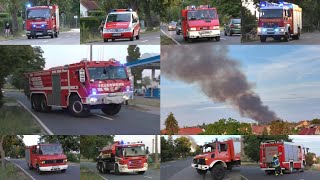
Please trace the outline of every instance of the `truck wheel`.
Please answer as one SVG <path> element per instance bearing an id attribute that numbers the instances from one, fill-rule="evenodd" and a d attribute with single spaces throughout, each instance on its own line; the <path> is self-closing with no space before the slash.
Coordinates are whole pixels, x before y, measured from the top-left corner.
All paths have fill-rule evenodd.
<path id="1" fill-rule="evenodd" d="M 223 166 L 219 164 L 215 165 L 211 170 L 211 172 L 212 180 L 222 180 L 224 178 L 225 174 L 225 170 Z"/>
<path id="2" fill-rule="evenodd" d="M 100 171 L 98 172 L 102 174 L 103 173 L 103 169 L 101 168 L 103 168 L 101 164 L 99 162 L 97 165 L 97 170 Z"/>
<path id="3" fill-rule="evenodd" d="M 284 34 L 284 41 L 287 42 L 289 41 L 290 37 L 290 36 L 287 32 L 285 36 Z"/>
<path id="4" fill-rule="evenodd" d="M 104 39 L 104 42 L 108 42 L 108 39 Z"/>
<path id="5" fill-rule="evenodd" d="M 207 173 L 207 172 L 208 171 L 204 170 L 197 169 L 197 173 L 201 175 L 203 175 Z"/>
<path id="6" fill-rule="evenodd" d="M 39 100 L 38 95 L 32 95 L 31 98 L 31 106 L 33 110 L 37 112 L 41 111 L 40 101 Z"/>
<path id="7" fill-rule="evenodd" d="M 51 106 L 49 106 L 47 105 L 47 101 L 44 95 L 42 95 L 40 100 L 41 104 L 40 103 L 41 107 L 41 111 L 44 112 L 50 112 L 51 110 Z"/>
<path id="8" fill-rule="evenodd" d="M 73 116 L 78 117 L 83 117 L 88 116 L 90 111 L 89 108 L 82 104 L 81 100 L 78 96 L 74 95 L 75 96 L 71 96 L 69 102 L 69 111 Z"/>
<path id="9" fill-rule="evenodd" d="M 266 40 L 267 38 L 263 36 L 260 36 L 260 41 L 262 42 L 266 42 Z"/>
<path id="10" fill-rule="evenodd" d="M 145 171 L 139 171 L 138 174 L 141 175 L 145 173 Z"/>
<path id="11" fill-rule="evenodd" d="M 37 165 L 37 172 L 40 176 L 42 173 L 42 172 L 39 167 L 39 165 Z"/>
<path id="12" fill-rule="evenodd" d="M 193 42 L 193 39 L 191 38 L 187 38 L 188 42 L 191 43 Z"/>
<path id="13" fill-rule="evenodd" d="M 61 170 L 62 173 L 65 173 L 66 171 L 66 169 Z"/>
<path id="14" fill-rule="evenodd" d="M 31 37 L 29 36 L 26 37 L 29 39 L 31 39 Z"/>
<path id="15" fill-rule="evenodd" d="M 108 104 L 103 106 L 101 110 L 107 115 L 114 115 L 118 113 L 119 113 L 119 112 L 121 109 L 121 104 Z"/>
<path id="16" fill-rule="evenodd" d="M 232 166 L 227 166 L 227 170 L 231 170 L 230 171 L 232 170 Z"/>
<path id="17" fill-rule="evenodd" d="M 119 167 L 118 164 L 115 164 L 115 170 L 114 170 L 116 175 L 120 175 Z"/>
<path id="18" fill-rule="evenodd" d="M 264 172 L 268 175 L 274 174 L 273 173 L 273 171 L 267 170 Z"/>
<path id="19" fill-rule="evenodd" d="M 215 37 L 216 41 L 220 41 L 220 36 L 216 36 L 218 37 Z"/>

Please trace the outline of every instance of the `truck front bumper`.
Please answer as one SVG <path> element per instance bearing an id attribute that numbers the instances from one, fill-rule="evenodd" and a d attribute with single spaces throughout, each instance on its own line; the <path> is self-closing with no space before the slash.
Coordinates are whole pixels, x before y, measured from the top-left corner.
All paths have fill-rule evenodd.
<path id="1" fill-rule="evenodd" d="M 260 28 L 259 26 L 257 33 L 258 36 L 269 36 L 267 37 L 271 36 L 269 37 L 276 36 L 284 36 L 286 32 L 285 28 L 284 27 L 272 28 Z"/>
<path id="2" fill-rule="evenodd" d="M 53 166 L 39 167 L 40 171 L 58 171 L 63 170 L 68 168 L 68 165 L 61 165 L 57 166 Z"/>
<path id="3" fill-rule="evenodd" d="M 147 171 L 148 169 L 148 164 L 146 163 L 145 162 L 143 168 L 129 169 L 127 165 L 119 165 L 119 171 L 122 173 L 130 173 L 143 171 Z"/>
<path id="4" fill-rule="evenodd" d="M 204 170 L 208 170 L 210 167 L 207 165 L 193 164 L 192 163 L 192 167 L 196 169 Z"/>
<path id="5" fill-rule="evenodd" d="M 90 96 L 86 98 L 86 102 L 82 104 L 96 105 L 105 104 L 120 104 L 124 102 L 125 100 L 132 99 L 133 95 L 133 92 L 131 91 L 125 91 L 127 92 L 109 93 L 102 94 L 90 95 Z"/>
<path id="6" fill-rule="evenodd" d="M 117 39 L 128 38 L 132 38 L 132 34 L 134 34 L 130 31 L 128 32 L 108 32 L 104 31 L 103 34 L 103 38 L 106 39 Z"/>
<path id="7" fill-rule="evenodd" d="M 220 30 L 203 30 L 201 31 L 188 31 L 187 33 L 188 37 L 192 39 L 201 38 L 211 38 L 220 36 Z"/>
<path id="8" fill-rule="evenodd" d="M 39 29 L 41 30 L 35 29 L 37 30 L 26 30 L 26 35 L 29 36 L 49 36 L 53 35 L 54 31 L 53 33 L 53 30 L 47 29 L 49 30 L 43 29 Z"/>
<path id="9" fill-rule="evenodd" d="M 266 171 L 272 171 L 273 170 L 274 172 L 275 168 L 261 168 L 261 170 Z M 283 170 L 285 170 L 285 168 L 280 168 Z"/>

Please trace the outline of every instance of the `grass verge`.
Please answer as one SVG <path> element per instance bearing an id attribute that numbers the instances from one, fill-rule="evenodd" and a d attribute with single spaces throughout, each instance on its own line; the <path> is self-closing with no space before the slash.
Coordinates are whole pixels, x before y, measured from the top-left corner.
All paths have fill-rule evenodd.
<path id="1" fill-rule="evenodd" d="M 80 179 L 83 180 L 103 180 L 103 178 L 92 170 L 86 167 L 80 166 Z"/>
<path id="2" fill-rule="evenodd" d="M 141 34 L 145 34 L 155 32 L 159 32 L 160 34 L 160 27 L 156 27 L 150 30 L 148 30 L 141 32 Z"/>
<path id="3" fill-rule="evenodd" d="M 176 43 L 170 38 L 166 36 L 162 35 L 160 38 L 161 42 L 161 45 L 176 45 Z"/>
<path id="4" fill-rule="evenodd" d="M 155 107 L 160 108 L 160 100 L 156 99 L 147 98 L 137 97 L 139 98 L 135 98 L 131 100 L 129 100 L 129 104 L 136 105 L 141 105 Z"/>
<path id="5" fill-rule="evenodd" d="M 314 166 L 306 167 L 305 170 L 316 171 L 320 171 L 320 166 L 318 166 L 312 165 Z"/>
<path id="6" fill-rule="evenodd" d="M 25 31 L 21 31 L 19 32 L 15 35 L 14 36 L 10 35 L 10 36 L 6 38 L 6 37 L 2 35 L 1 37 L 0 35 L 0 41 L 4 41 L 18 39 L 22 39 L 23 37 L 24 34 L 25 36 Z"/>
<path id="7" fill-rule="evenodd" d="M 0 166 L 0 179 L 11 180 L 30 180 L 30 177 L 23 173 L 23 171 L 11 163 L 10 162 L 6 162 L 6 168 L 3 170 Z"/>
<path id="8" fill-rule="evenodd" d="M 34 120 L 32 115 L 12 98 L 5 97 L 3 100 L 5 102 L 2 108 L 0 108 L 0 122 L 1 126 L 0 130 L 0 134 L 45 134 L 45 133 L 37 122 Z"/>

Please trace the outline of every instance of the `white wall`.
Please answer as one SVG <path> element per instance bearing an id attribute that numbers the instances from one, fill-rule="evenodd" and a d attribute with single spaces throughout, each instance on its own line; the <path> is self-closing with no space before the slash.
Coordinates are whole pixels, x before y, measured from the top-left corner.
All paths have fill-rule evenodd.
<path id="1" fill-rule="evenodd" d="M 88 12 L 87 14 L 88 10 L 88 9 L 81 4 L 83 3 L 80 3 L 80 16 L 83 17 L 88 17 Z"/>

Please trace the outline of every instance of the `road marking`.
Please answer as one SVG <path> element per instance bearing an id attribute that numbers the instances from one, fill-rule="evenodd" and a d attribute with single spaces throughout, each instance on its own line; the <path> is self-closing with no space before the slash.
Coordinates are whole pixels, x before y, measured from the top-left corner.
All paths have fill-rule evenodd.
<path id="1" fill-rule="evenodd" d="M 219 39 L 226 40 L 225 38 L 221 38 Z"/>
<path id="2" fill-rule="evenodd" d="M 49 135 L 55 135 L 51 132 L 53 131 L 50 131 L 48 127 L 44 125 L 44 123 L 30 110 L 21 102 L 18 100 L 16 101 L 20 104 L 33 116 L 38 122 L 47 133 Z"/>
<path id="3" fill-rule="evenodd" d="M 145 41 L 140 41 L 143 42 L 147 42 L 149 40 L 143 40 Z"/>
<path id="4" fill-rule="evenodd" d="M 42 42 L 46 43 L 49 42 L 47 41 L 49 40 L 46 40 Z"/>
<path id="5" fill-rule="evenodd" d="M 105 180 L 109 180 L 107 179 L 98 173 L 97 173 L 91 169 L 89 169 L 89 170 L 98 175 Z"/>
<path id="6" fill-rule="evenodd" d="M 242 175 L 239 176 L 243 177 L 241 179 L 249 180 L 247 178 Z"/>
<path id="7" fill-rule="evenodd" d="M 34 178 L 26 171 L 20 166 L 12 161 L 9 160 L 9 161 L 17 166 L 26 174 L 33 180 L 37 180 Z"/>
<path id="8" fill-rule="evenodd" d="M 177 45 L 182 45 L 174 39 L 172 37 L 167 34 L 161 29 L 161 32 L 174 41 Z"/>
<path id="9" fill-rule="evenodd" d="M 103 116 L 98 114 L 93 114 L 93 115 L 106 119 L 110 120 L 114 120 L 114 119 L 106 117 L 107 116 Z"/>
<path id="10" fill-rule="evenodd" d="M 146 178 L 152 179 L 152 177 L 148 176 L 143 176 Z"/>

